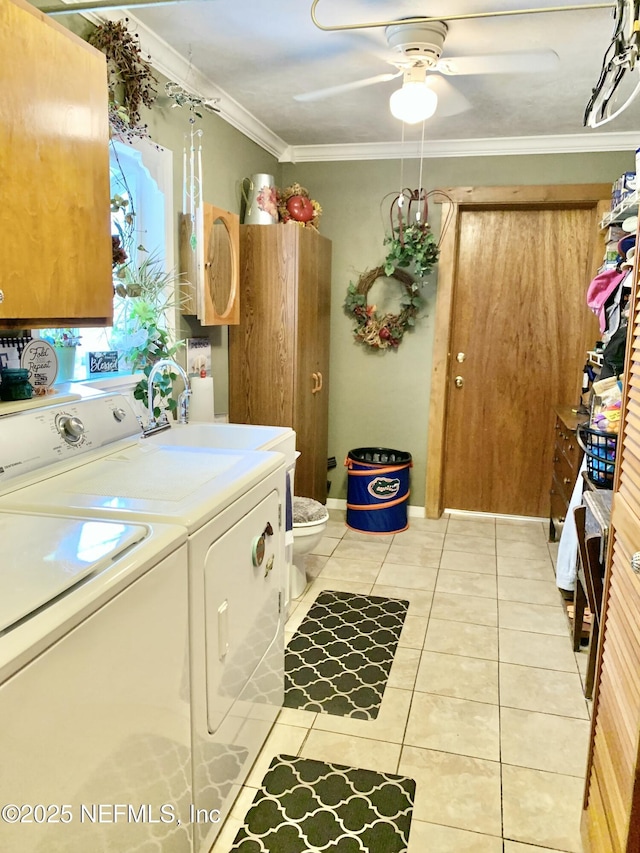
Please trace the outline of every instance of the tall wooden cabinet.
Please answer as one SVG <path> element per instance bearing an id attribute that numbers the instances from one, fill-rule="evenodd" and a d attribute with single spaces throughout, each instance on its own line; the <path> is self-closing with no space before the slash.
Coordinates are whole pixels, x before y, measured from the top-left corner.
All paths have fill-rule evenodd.
<path id="1" fill-rule="evenodd" d="M 582 830 L 585 849 L 591 853 L 638 853 L 640 849 L 640 296 L 637 279 L 632 294 L 625 370 L 623 432 L 618 440 L 616 475 L 604 596 L 601 638 L 598 658 Z"/>
<path id="2" fill-rule="evenodd" d="M 106 61 L 104 55 L 22 0 L 0 0 L 0 54 L 3 62 L 0 107 L 0 185 L 2 189 L 0 224 L 3 250 L 0 271 L 0 328 L 23 328 L 49 326 L 103 325 L 111 321 L 113 308 L 111 268 L 108 101 Z"/>
<path id="3" fill-rule="evenodd" d="M 301 453 L 296 466 L 295 493 L 325 503 L 327 492 L 329 341 L 331 276 L 331 242 L 311 229 L 287 223 L 283 225 L 245 225 L 240 227 L 240 324 L 229 328 L 229 417 L 232 422 L 292 427 L 297 432 L 297 449 Z"/>

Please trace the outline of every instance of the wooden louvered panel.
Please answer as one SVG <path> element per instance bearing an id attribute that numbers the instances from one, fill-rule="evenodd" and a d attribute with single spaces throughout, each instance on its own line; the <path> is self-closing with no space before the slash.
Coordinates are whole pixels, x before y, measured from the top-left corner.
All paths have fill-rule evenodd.
<path id="1" fill-rule="evenodd" d="M 592 819 L 589 825 L 589 846 L 592 851 L 611 851 L 610 840 L 611 834 L 607 819 L 606 812 L 599 787 L 597 774 L 593 773 L 590 780 L 589 799 L 593 806 L 593 810 Z M 619 853 L 619 850 L 614 852 Z"/>
<path id="2" fill-rule="evenodd" d="M 598 714 L 611 711 L 611 719 L 615 721 L 615 731 L 611 733 L 611 738 L 619 742 L 621 756 L 628 760 L 629 767 L 632 767 L 635 759 L 635 751 L 633 747 L 635 742 L 634 733 L 634 725 L 636 721 L 632 716 L 629 709 L 620 707 L 626 673 L 623 668 L 615 668 L 610 665 L 602 670 L 602 682 L 612 689 L 615 695 L 603 697 L 603 706 L 598 708 Z M 620 643 L 616 643 L 614 636 L 609 635 L 607 639 L 607 654 L 610 659 L 612 655 L 620 654 Z"/>
<path id="3" fill-rule="evenodd" d="M 626 809 L 615 780 L 611 755 L 607 745 L 604 741 L 601 731 L 597 728 L 594 745 L 593 772 L 597 779 L 600 790 L 602 794 L 601 801 L 603 812 L 600 817 L 606 822 L 609 828 L 610 837 L 607 845 L 596 853 L 622 853 L 625 849 L 627 833 L 627 824 Z M 590 812 L 594 808 L 593 804 L 589 803 Z"/>
<path id="4" fill-rule="evenodd" d="M 598 847 L 591 836 L 592 853 L 625 852 L 638 850 L 633 844 L 631 816 L 635 814 L 639 797 L 637 780 L 640 719 L 640 580 L 630 567 L 631 556 L 640 544 L 640 523 L 630 508 L 621 487 L 615 498 L 613 517 L 615 527 L 613 548 L 607 588 L 607 608 L 602 645 L 597 701 L 594 714 L 592 775 L 596 781 L 590 784 L 588 806 L 591 821 L 597 823 L 601 835 L 604 816 L 610 833 L 609 846 Z M 626 484 L 631 486 L 631 478 L 622 472 L 621 483 L 626 478 Z M 597 784 L 597 796 L 592 800 L 592 795 Z"/>

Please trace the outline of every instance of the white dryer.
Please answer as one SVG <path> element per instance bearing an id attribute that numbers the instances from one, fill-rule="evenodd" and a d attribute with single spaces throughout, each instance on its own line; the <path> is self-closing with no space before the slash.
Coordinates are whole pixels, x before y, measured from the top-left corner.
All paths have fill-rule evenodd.
<path id="1" fill-rule="evenodd" d="M 165 853 L 191 853 L 192 828 L 188 821 L 191 798 L 191 736 L 188 649 L 188 581 L 186 531 L 177 527 L 0 512 L 0 756 L 0 849 L 5 853 L 81 853 L 88 851 L 140 851 L 152 848 Z"/>
<path id="2" fill-rule="evenodd" d="M 190 649 L 194 823 L 194 852 L 207 853 L 221 825 L 225 818 L 282 705 L 284 689 L 284 613 L 285 557 L 284 536 L 286 481 L 284 456 L 278 453 L 159 446 L 139 437 L 139 428 L 128 402 L 117 394 L 0 419 L 0 508 L 60 515 L 83 515 L 133 523 L 147 522 L 182 525 L 188 535 Z M 45 481 L 32 469 L 41 467 L 43 455 L 59 460 Z"/>

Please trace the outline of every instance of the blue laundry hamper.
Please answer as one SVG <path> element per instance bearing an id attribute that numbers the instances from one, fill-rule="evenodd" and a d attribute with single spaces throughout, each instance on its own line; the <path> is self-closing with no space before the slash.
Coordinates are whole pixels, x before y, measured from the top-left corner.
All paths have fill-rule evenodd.
<path id="1" fill-rule="evenodd" d="M 349 528 L 362 532 L 374 534 L 387 534 L 400 532 L 408 528 L 407 505 L 410 489 L 410 469 L 412 465 L 412 458 L 410 453 L 393 449 L 364 447 L 350 450 L 344 464 L 348 470 L 347 503 L 346 523 Z"/>

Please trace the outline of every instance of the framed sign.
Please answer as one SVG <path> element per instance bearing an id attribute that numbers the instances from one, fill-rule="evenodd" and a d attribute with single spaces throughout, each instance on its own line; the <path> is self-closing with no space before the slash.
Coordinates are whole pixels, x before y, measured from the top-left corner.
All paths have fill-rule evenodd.
<path id="1" fill-rule="evenodd" d="M 22 351 L 20 361 L 21 367 L 30 371 L 28 380 L 33 387 L 37 395 L 39 389 L 45 389 L 50 387 L 55 383 L 58 367 L 58 360 L 53 346 L 43 339 L 32 339 Z"/>
<path id="2" fill-rule="evenodd" d="M 88 352 L 88 358 L 89 374 L 98 374 L 116 372 L 118 371 L 118 351 L 103 351 L 101 352 Z"/>

